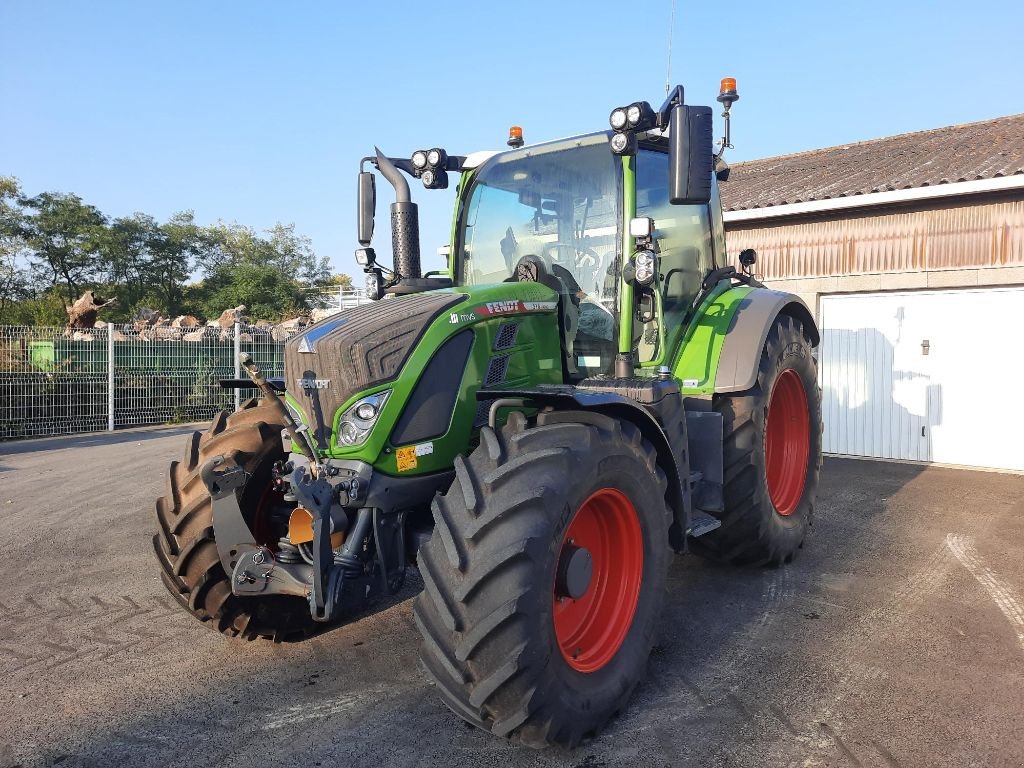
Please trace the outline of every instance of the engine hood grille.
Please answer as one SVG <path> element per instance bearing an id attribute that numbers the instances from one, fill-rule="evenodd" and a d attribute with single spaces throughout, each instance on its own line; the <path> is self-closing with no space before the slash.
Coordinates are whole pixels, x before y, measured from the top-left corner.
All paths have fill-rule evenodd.
<path id="1" fill-rule="evenodd" d="M 356 392 L 394 379 L 429 324 L 443 312 L 466 298 L 462 293 L 431 293 L 408 295 L 374 302 L 351 309 L 325 319 L 288 340 L 285 346 L 285 385 L 290 394 L 301 406 L 320 446 L 328 447 L 336 411 Z"/>

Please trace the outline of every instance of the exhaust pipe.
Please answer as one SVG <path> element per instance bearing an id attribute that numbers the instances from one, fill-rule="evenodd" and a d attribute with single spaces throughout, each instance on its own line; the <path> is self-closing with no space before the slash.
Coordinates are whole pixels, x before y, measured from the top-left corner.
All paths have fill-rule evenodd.
<path id="1" fill-rule="evenodd" d="M 381 173 L 395 189 L 396 201 L 391 205 L 392 245 L 395 270 L 401 279 L 418 279 L 422 276 L 419 238 L 418 215 L 418 206 L 411 201 L 409 184 L 397 167 L 375 147 L 377 167 Z"/>

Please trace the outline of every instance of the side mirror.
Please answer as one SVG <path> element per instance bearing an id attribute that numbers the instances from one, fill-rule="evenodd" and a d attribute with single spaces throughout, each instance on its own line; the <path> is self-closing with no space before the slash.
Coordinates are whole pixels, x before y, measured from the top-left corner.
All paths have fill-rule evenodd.
<path id="1" fill-rule="evenodd" d="M 361 245 L 366 246 L 370 244 L 373 235 L 376 199 L 375 188 L 375 178 L 373 172 L 359 172 L 358 177 L 358 188 L 357 199 L 358 217 L 357 224 L 358 240 Z"/>
<path id="2" fill-rule="evenodd" d="M 712 133 L 712 113 L 710 107 L 698 106 L 676 105 L 671 108 L 670 117 L 669 160 L 669 175 L 668 186 L 670 203 L 683 205 L 706 204 L 711 200 L 711 177 L 713 166 Z"/>

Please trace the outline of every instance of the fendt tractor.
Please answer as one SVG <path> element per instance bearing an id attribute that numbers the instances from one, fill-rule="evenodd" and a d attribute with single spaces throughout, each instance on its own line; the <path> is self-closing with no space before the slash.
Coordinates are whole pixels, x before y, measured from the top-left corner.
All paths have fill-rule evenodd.
<path id="1" fill-rule="evenodd" d="M 377 153 L 362 160 L 358 177 L 358 261 L 373 301 L 317 322 L 285 343 L 283 381 L 264 376 L 257 361 L 241 355 L 248 378 L 222 381 L 226 387 L 258 388 L 257 396 L 189 438 L 183 460 L 171 464 L 168 493 L 157 502 L 155 547 L 165 585 L 187 611 L 229 636 L 283 640 L 304 637 L 395 595 L 413 565 L 423 581 L 412 612 L 422 638 L 421 661 L 447 707 L 478 728 L 534 746 L 574 745 L 620 711 L 644 673 L 659 624 L 671 552 L 692 551 L 722 561 L 747 565 L 783 565 L 800 549 L 811 522 L 820 468 L 821 410 L 814 351 L 820 336 L 808 307 L 794 295 L 767 289 L 757 280 L 752 250 L 728 263 L 718 184 L 728 177 L 729 109 L 737 97 L 734 80 L 726 79 L 720 92 L 725 128 L 718 151 L 712 141 L 712 108 L 685 104 L 683 87 L 676 87 L 658 110 L 643 100 L 611 111 L 610 130 L 529 146 L 514 126 L 507 151 L 456 155 L 434 147 L 399 158 Z M 408 178 L 430 189 L 446 189 L 450 173 L 459 181 L 445 271 L 421 274 L 418 216 Z M 377 172 L 395 189 L 390 211 L 393 270 L 380 265 L 372 248 Z"/>

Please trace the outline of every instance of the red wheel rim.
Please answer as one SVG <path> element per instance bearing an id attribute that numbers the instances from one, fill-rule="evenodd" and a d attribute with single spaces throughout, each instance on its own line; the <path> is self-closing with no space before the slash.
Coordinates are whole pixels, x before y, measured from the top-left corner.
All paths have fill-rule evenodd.
<path id="1" fill-rule="evenodd" d="M 275 536 L 272 525 L 271 514 L 273 508 L 283 502 L 283 494 L 270 482 L 263 488 L 251 521 L 247 521 L 256 542 L 267 546 L 275 553 L 278 549 L 278 536 Z"/>
<path id="2" fill-rule="evenodd" d="M 595 672 L 609 663 L 621 646 L 631 626 L 638 603 L 643 569 L 643 544 L 641 527 L 634 505 L 624 493 L 611 487 L 594 492 L 577 511 L 562 541 L 562 549 L 570 545 L 587 549 L 592 557 L 592 576 L 585 593 L 577 599 L 554 595 L 553 617 L 556 638 L 563 657 L 570 667 L 582 673 Z"/>
<path id="3" fill-rule="evenodd" d="M 810 445 L 809 417 L 806 394 L 800 376 L 792 369 L 787 369 L 778 378 L 772 391 L 767 416 L 765 445 L 766 457 L 766 475 L 769 495 L 773 505 L 779 514 L 787 517 L 795 511 L 802 497 L 805 483 Z"/>

